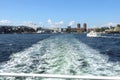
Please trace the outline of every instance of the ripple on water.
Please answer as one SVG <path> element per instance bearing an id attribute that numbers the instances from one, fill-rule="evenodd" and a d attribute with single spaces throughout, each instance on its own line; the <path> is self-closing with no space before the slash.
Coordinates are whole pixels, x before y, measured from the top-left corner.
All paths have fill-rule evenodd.
<path id="1" fill-rule="evenodd" d="M 40 73 L 57 74 L 61 74 L 80 75 L 95 75 L 100 76 L 98 75 L 107 76 L 119 76 L 120 72 L 120 66 L 119 62 L 114 63 L 110 62 L 108 62 L 108 56 L 106 55 L 99 54 L 99 51 L 97 51 L 91 48 L 90 47 L 74 38 L 74 36 L 70 35 L 60 35 L 58 36 L 53 36 L 49 38 L 39 42 L 31 47 L 26 49 L 25 50 L 12 55 L 10 60 L 8 62 L 0 64 L 0 72 L 13 72 L 22 73 L 20 72 L 29 73 Z M 26 78 L 26 80 L 33 80 L 30 78 Z M 10 80 L 14 80 L 12 77 Z M 35 79 L 37 80 L 37 78 Z"/>

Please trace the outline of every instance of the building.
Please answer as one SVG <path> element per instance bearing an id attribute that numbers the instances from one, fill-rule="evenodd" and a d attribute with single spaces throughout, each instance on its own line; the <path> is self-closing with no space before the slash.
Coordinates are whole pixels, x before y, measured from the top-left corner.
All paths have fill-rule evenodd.
<path id="1" fill-rule="evenodd" d="M 80 23 L 78 23 L 77 26 L 78 29 L 80 29 Z"/>
<path id="2" fill-rule="evenodd" d="M 85 23 L 84 22 L 83 27 L 84 32 L 88 31 L 87 30 L 87 24 Z"/>
<path id="3" fill-rule="evenodd" d="M 88 24 L 84 23 L 82 28 L 81 29 L 79 22 L 77 25 L 77 33 L 80 33 L 88 31 L 87 30 L 87 25 Z"/>
<path id="4" fill-rule="evenodd" d="M 76 31 L 77 33 L 81 33 L 82 32 L 81 27 L 79 22 L 77 25 Z"/>
<path id="5" fill-rule="evenodd" d="M 82 29 L 80 23 L 78 23 L 76 28 L 71 28 L 71 26 L 68 26 L 67 31 L 68 33 L 72 32 L 77 33 L 82 33 L 87 31 L 87 25 L 88 24 L 84 23 Z"/>

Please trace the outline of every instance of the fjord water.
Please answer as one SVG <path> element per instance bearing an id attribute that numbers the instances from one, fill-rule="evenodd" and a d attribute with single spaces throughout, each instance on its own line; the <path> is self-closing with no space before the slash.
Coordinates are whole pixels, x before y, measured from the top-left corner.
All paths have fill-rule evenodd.
<path id="1" fill-rule="evenodd" d="M 5 72 L 14 73 L 34 73 L 43 74 L 41 73 L 48 74 L 58 74 L 77 75 L 86 75 L 105 76 L 120 76 L 120 52 L 119 54 L 120 48 L 120 35 L 117 36 L 117 39 L 116 37 L 112 38 L 108 37 L 102 38 L 88 38 L 83 34 L 31 34 L 23 35 L 18 34 L 14 35 L 4 35 L 4 39 L 3 37 L 0 41 L 2 45 L 10 45 L 9 49 L 12 52 L 0 52 L 1 63 L 0 64 L 0 73 Z M 28 77 L 30 78 L 23 78 L 26 80 L 39 80 L 39 78 L 33 78 L 35 79 Z M 11 80 L 21 79 L 19 78 L 7 77 L 7 79 Z M 8 46 L 1 47 L 3 46 L 0 46 L 1 50 L 6 50 L 9 48 L 5 48 Z M 3 43 L 5 39 L 8 42 Z M 6 79 L 6 78 L 1 77 L 0 79 Z M 15 47 L 14 45 L 18 46 L 20 47 Z M 21 40 L 19 40 L 20 38 L 21 36 Z M 12 49 L 16 49 L 15 50 L 11 50 Z M 12 39 L 9 38 L 12 37 Z M 22 49 L 19 48 L 22 47 Z M 6 55 L 8 54 L 9 56 Z"/>

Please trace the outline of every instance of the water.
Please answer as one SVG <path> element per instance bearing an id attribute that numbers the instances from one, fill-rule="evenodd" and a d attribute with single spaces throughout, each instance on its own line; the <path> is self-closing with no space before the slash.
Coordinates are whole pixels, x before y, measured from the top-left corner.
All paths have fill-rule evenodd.
<path id="1" fill-rule="evenodd" d="M 6 44 L 8 43 L 11 47 L 8 48 L 11 50 L 14 48 L 13 52 L 9 53 L 8 52 L 2 53 L 1 51 L 0 55 L 0 59 L 2 58 L 0 65 L 0 73 L 5 72 L 14 73 L 12 72 L 19 73 L 36 73 L 40 74 L 42 73 L 53 74 L 82 75 L 86 75 L 105 76 L 119 76 L 120 72 L 120 53 L 119 55 L 120 47 L 120 39 L 118 38 L 120 35 L 117 36 L 117 39 L 116 37 L 112 38 L 107 37 L 101 38 L 88 38 L 84 35 L 86 34 L 55 34 L 57 35 L 51 34 L 34 34 L 24 35 L 26 34 L 20 35 L 16 35 L 1 35 L 5 37 L 4 38 L 0 38 L 1 44 L 5 45 Z M 41 79 L 37 78 L 33 78 L 35 79 L 28 77 L 30 78 L 23 78 L 26 80 L 41 80 Z M 7 77 L 7 79 L 11 80 L 12 80 L 21 79 L 19 78 Z M 8 58 L 4 55 L 3 59 L 1 56 L 3 56 L 3 54 L 9 54 Z M 0 46 L 2 51 L 2 48 L 6 50 L 9 49 L 1 46 Z M 16 50 L 20 47 L 21 47 L 23 48 L 18 51 Z M 13 46 L 13 45 L 14 42 L 14 45 L 20 46 L 18 47 Z M 6 79 L 6 78 L 1 77 L 0 79 Z M 2 43 L 6 41 L 4 40 L 7 40 L 7 43 Z M 13 37 L 15 38 L 11 38 L 11 36 Z M 18 41 L 20 45 L 18 45 Z M 43 79 L 42 80 L 46 80 L 47 79 Z M 54 79 L 50 79 L 48 80 L 52 80 Z M 14 41 L 15 39 L 17 42 Z M 25 47 L 25 48 L 23 47 L 24 45 Z"/>
<path id="2" fill-rule="evenodd" d="M 49 34 L 41 34 L 43 35 L 35 34 L 0 34 L 0 62 L 6 61 L 9 60 L 9 56 L 14 53 L 19 52 L 25 49 L 26 48 L 30 47 L 31 46 L 39 41 L 43 40 L 44 39 L 49 37 L 51 35 Z"/>

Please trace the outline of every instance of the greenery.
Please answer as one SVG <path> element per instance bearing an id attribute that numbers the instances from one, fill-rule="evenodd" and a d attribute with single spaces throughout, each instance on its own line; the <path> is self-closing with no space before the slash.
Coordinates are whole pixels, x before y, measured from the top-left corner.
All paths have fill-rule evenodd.
<path id="1" fill-rule="evenodd" d="M 120 28 L 120 24 L 119 24 L 116 26 Z"/>
<path id="2" fill-rule="evenodd" d="M 102 32 L 106 30 L 107 29 L 103 27 L 101 28 L 96 28 L 95 31 L 98 32 Z"/>

